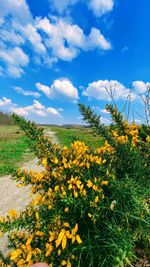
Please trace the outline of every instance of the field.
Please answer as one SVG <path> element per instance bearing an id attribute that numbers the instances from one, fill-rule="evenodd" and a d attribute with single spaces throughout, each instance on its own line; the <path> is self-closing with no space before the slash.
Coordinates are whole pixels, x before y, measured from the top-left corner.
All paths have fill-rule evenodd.
<path id="1" fill-rule="evenodd" d="M 30 158 L 30 160 L 35 156 L 31 152 L 28 146 L 27 138 L 24 134 L 17 126 L 12 125 L 10 126 L 0 126 L 0 176 L 7 174 L 9 174 L 13 171 L 24 162 L 28 161 Z M 103 143 L 102 139 L 96 135 L 92 133 L 90 129 L 82 127 L 78 128 L 66 128 L 58 126 L 46 126 L 45 129 L 47 130 L 49 129 L 53 131 L 61 144 L 64 146 L 70 146 L 70 143 L 76 140 L 80 140 L 85 142 L 88 146 L 98 147 L 102 145 Z"/>
<path id="2" fill-rule="evenodd" d="M 89 147 L 92 147 L 97 148 L 101 146 L 102 146 L 103 142 L 102 138 L 92 132 L 90 128 L 80 127 L 71 127 L 71 128 L 56 126 L 47 126 L 46 129 L 50 129 L 49 128 L 53 131 L 54 131 L 56 136 L 62 145 L 70 147 L 70 144 L 75 141 L 78 140 L 85 142 Z"/>
<path id="3" fill-rule="evenodd" d="M 7 174 L 10 174 L 16 167 L 20 166 L 22 162 L 27 161 L 32 158 L 33 158 L 33 154 L 29 151 L 27 140 L 27 137 L 21 131 L 17 126 L 0 126 L 0 176 Z"/>

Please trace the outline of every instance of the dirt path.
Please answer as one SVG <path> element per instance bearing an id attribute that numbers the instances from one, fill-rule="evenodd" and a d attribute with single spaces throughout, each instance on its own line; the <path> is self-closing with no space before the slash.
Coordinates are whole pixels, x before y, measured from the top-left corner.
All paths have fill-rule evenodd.
<path id="1" fill-rule="evenodd" d="M 29 187 L 22 188 L 18 188 L 17 185 L 16 181 L 12 180 L 10 175 L 6 175 L 8 176 L 4 176 L 0 177 L 0 217 L 6 215 L 10 209 L 14 209 L 18 211 L 20 211 L 24 210 L 26 206 L 30 201 L 31 200 L 29 195 L 30 191 Z M 22 165 L 23 170 L 24 168 L 28 170 L 38 170 L 39 172 L 43 170 L 43 167 L 38 165 L 38 159 L 36 158 Z M 57 138 L 56 137 L 54 132 L 50 130 L 46 130 L 44 135 L 51 139 L 53 143 L 59 143 Z M 0 240 L 0 249 L 4 252 L 6 252 L 6 248 L 5 250 L 7 237 L 6 235 L 1 239 Z"/>

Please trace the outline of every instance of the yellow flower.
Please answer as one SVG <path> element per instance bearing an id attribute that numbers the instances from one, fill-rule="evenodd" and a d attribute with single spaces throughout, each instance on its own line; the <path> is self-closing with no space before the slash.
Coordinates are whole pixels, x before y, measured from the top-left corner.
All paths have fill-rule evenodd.
<path id="1" fill-rule="evenodd" d="M 95 203 L 98 203 L 99 201 L 99 197 L 97 195 L 95 198 Z"/>
<path id="2" fill-rule="evenodd" d="M 109 182 L 104 180 L 100 183 L 103 185 L 107 185 L 108 183 Z"/>
<path id="3" fill-rule="evenodd" d="M 15 260 L 22 254 L 22 250 L 21 249 L 17 249 L 13 251 L 12 251 L 10 255 L 10 260 Z"/>
<path id="4" fill-rule="evenodd" d="M 38 236 L 43 236 L 44 234 L 44 233 L 40 231 L 36 231 L 35 235 L 36 234 Z"/>
<path id="5" fill-rule="evenodd" d="M 75 259 L 75 255 L 74 254 L 70 257 L 73 259 Z"/>
<path id="6" fill-rule="evenodd" d="M 64 250 L 66 247 L 67 243 L 67 239 L 66 235 L 64 235 L 62 241 L 62 249 Z"/>
<path id="7" fill-rule="evenodd" d="M 64 229 L 62 230 L 61 231 L 58 236 L 58 239 L 56 241 L 56 248 L 60 245 L 65 234 L 65 230 Z"/>
<path id="8" fill-rule="evenodd" d="M 59 249 L 58 251 L 58 255 L 59 257 L 61 253 L 61 249 Z"/>
<path id="9" fill-rule="evenodd" d="M 72 234 L 75 235 L 78 230 L 78 224 L 76 224 L 74 228 L 72 230 Z"/>
<path id="10" fill-rule="evenodd" d="M 26 259 L 27 262 L 30 262 L 32 256 L 32 252 L 29 252 Z"/>
<path id="11" fill-rule="evenodd" d="M 82 243 L 82 241 L 79 235 L 78 236 L 77 234 L 76 239 L 79 245 L 80 244 Z"/>
<path id="12" fill-rule="evenodd" d="M 16 210 L 10 210 L 9 209 L 8 214 L 11 218 L 16 218 L 17 217 L 17 213 Z"/>
<path id="13" fill-rule="evenodd" d="M 146 137 L 146 141 L 149 143 L 150 143 L 150 135 Z"/>
<path id="14" fill-rule="evenodd" d="M 69 209 L 67 206 L 64 210 L 65 213 L 68 213 Z"/>
<path id="15" fill-rule="evenodd" d="M 89 181 L 88 179 L 87 183 L 87 187 L 90 188 L 91 188 L 93 184 L 90 179 Z"/>
<path id="16" fill-rule="evenodd" d="M 67 263 L 64 259 L 61 263 L 62 266 L 65 266 Z"/>
<path id="17" fill-rule="evenodd" d="M 76 191 L 74 191 L 74 197 L 77 198 L 78 196 L 78 192 Z"/>
<path id="18" fill-rule="evenodd" d="M 88 217 L 91 218 L 92 217 L 91 213 L 88 213 Z"/>
<path id="19" fill-rule="evenodd" d="M 33 239 L 33 235 L 32 235 L 27 239 L 26 244 L 26 246 L 30 245 Z"/>
<path id="20" fill-rule="evenodd" d="M 59 190 L 59 185 L 56 185 L 54 188 L 55 192 L 58 192 Z"/>
<path id="21" fill-rule="evenodd" d="M 63 226 L 68 227 L 69 227 L 69 223 L 67 222 L 66 221 L 63 225 Z"/>
<path id="22" fill-rule="evenodd" d="M 42 161 L 42 164 L 45 168 L 47 165 L 47 159 L 45 157 Z"/>
<path id="23" fill-rule="evenodd" d="M 67 263 L 67 267 L 71 267 L 71 264 L 69 260 Z"/>
<path id="24" fill-rule="evenodd" d="M 47 257 L 51 254 L 53 250 L 53 247 L 50 243 L 49 246 L 46 252 L 45 256 Z"/>
<path id="25" fill-rule="evenodd" d="M 54 157 L 53 159 L 53 163 L 57 164 L 58 162 L 58 161 L 57 157 Z"/>
<path id="26" fill-rule="evenodd" d="M 38 221 L 39 219 L 39 213 L 40 212 L 36 211 L 35 216 Z"/>

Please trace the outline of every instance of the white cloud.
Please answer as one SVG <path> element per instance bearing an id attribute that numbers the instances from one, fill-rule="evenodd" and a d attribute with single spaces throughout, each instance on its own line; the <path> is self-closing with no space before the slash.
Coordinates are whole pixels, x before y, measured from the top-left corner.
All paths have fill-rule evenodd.
<path id="1" fill-rule="evenodd" d="M 92 11 L 96 17 L 99 17 L 108 12 L 112 11 L 112 10 L 114 6 L 114 1 L 116 0 L 82 0 L 82 3 L 86 4 L 89 9 L 92 10 Z M 69 8 L 74 5 L 78 2 L 80 1 L 78 0 L 50 0 L 50 3 L 53 8 L 60 14 L 67 13 L 69 12 Z"/>
<path id="2" fill-rule="evenodd" d="M 16 92 L 25 96 L 33 96 L 37 98 L 40 97 L 40 93 L 32 91 L 25 90 L 20 87 L 16 86 L 12 87 L 14 88 Z"/>
<path id="3" fill-rule="evenodd" d="M 76 87 L 74 87 L 70 80 L 66 79 L 58 79 L 54 81 L 50 87 L 42 84 L 41 83 L 37 83 L 35 84 L 38 89 L 42 92 L 48 97 L 50 98 L 67 100 L 76 101 L 78 98 L 78 91 Z"/>
<path id="4" fill-rule="evenodd" d="M 145 83 L 142 81 L 134 81 L 132 84 L 133 87 L 136 92 L 137 90 L 137 93 L 141 94 L 146 92 L 148 87 L 150 88 L 150 82 Z"/>
<path id="5" fill-rule="evenodd" d="M 132 93 L 130 91 L 130 89 L 127 89 L 124 85 L 119 82 L 115 80 L 109 80 L 111 81 L 105 80 L 98 80 L 100 81 L 93 82 L 89 84 L 87 88 L 83 93 L 83 95 L 99 100 L 104 100 L 111 101 L 111 98 L 107 91 L 108 90 L 109 92 L 111 88 L 116 100 L 121 99 L 126 99 L 128 96 L 131 93 L 131 101 L 132 99 L 133 101 L 136 97 L 136 94 Z"/>
<path id="6" fill-rule="evenodd" d="M 89 9 L 91 9 L 97 18 L 98 17 L 99 17 L 104 14 L 108 12 L 112 11 L 114 4 L 114 0 L 90 0 L 90 1 L 88 0 L 88 5 Z"/>
<path id="7" fill-rule="evenodd" d="M 51 6 L 53 6 L 54 9 L 58 11 L 57 12 L 61 14 L 66 11 L 68 11 L 68 8 L 78 2 L 80 0 L 50 0 Z"/>
<path id="8" fill-rule="evenodd" d="M 47 112 L 55 116 L 61 117 L 60 113 L 58 112 L 59 111 L 51 107 L 50 106 L 47 110 Z"/>
<path id="9" fill-rule="evenodd" d="M 29 117 L 32 115 L 36 115 L 40 117 L 49 117 L 50 114 L 52 116 L 49 118 L 62 118 L 61 113 L 58 111 L 61 111 L 52 107 L 49 107 L 47 108 L 38 101 L 34 99 L 32 105 L 21 107 L 23 106 L 19 106 L 11 101 L 12 100 L 5 97 L 4 96 L 1 100 L 0 98 L 0 106 L 2 111 L 6 112 L 15 113 L 21 116 Z"/>
<path id="10" fill-rule="evenodd" d="M 62 19 L 57 19 L 57 18 L 52 22 L 46 18 L 40 20 L 37 24 L 37 28 L 41 30 L 45 33 L 46 33 L 47 37 L 45 40 L 45 43 L 46 47 L 52 50 L 52 56 L 62 60 L 69 61 L 76 57 L 78 57 L 77 56 L 81 49 L 85 51 L 97 49 L 103 50 L 107 50 L 111 48 L 111 45 L 109 41 L 107 41 L 100 31 L 99 29 L 93 28 L 91 30 L 90 34 L 86 36 L 83 31 L 78 25 L 74 25 Z"/>
<path id="11" fill-rule="evenodd" d="M 33 100 L 33 108 L 37 109 L 38 110 L 45 110 L 45 108 L 39 101 L 35 100 Z"/>
<path id="12" fill-rule="evenodd" d="M 101 30 L 95 29 L 97 28 L 92 28 L 90 33 L 89 38 L 87 41 L 87 49 L 89 46 L 89 49 L 93 49 L 98 48 L 103 50 L 107 50 L 111 49 L 111 45 L 109 41 L 107 41 L 100 31 Z"/>
<path id="13" fill-rule="evenodd" d="M 47 97 L 51 97 L 52 93 L 52 91 L 50 87 L 42 84 L 38 82 L 38 83 L 35 84 L 36 88 L 45 94 Z"/>
<path id="14" fill-rule="evenodd" d="M 3 46 L 0 50 L 0 58 L 5 64 L 7 68 L 7 70 L 10 76 L 16 77 L 20 77 L 23 72 L 24 74 L 24 71 L 22 67 L 24 67 L 29 64 L 29 59 L 28 57 L 23 51 L 20 47 L 16 47 L 8 49 Z"/>
<path id="15" fill-rule="evenodd" d="M 0 99 L 0 104 L 1 108 L 3 106 L 8 106 L 12 104 L 12 103 L 11 99 L 5 98 L 7 97 L 2 97 L 2 99 Z"/>
<path id="16" fill-rule="evenodd" d="M 25 109 L 27 108 L 21 107 L 13 107 L 9 110 L 12 112 L 18 115 L 23 116 L 28 116 L 29 114 L 27 110 Z"/>
<path id="17" fill-rule="evenodd" d="M 0 29 L 1 39 L 4 42 L 8 42 L 14 45 L 22 45 L 24 43 L 24 39 L 18 34 L 13 30 L 15 29 Z"/>
<path id="18" fill-rule="evenodd" d="M 105 51 L 111 49 L 111 44 L 103 35 L 99 29 L 93 27 L 88 34 L 85 34 L 82 28 L 77 25 L 70 22 L 65 19 L 52 16 L 46 17 L 45 18 L 37 17 L 33 18 L 26 0 L 7 0 L 3 1 L 0 1 L 0 34 L 1 38 L 0 47 L 0 59 L 5 63 L 6 69 L 1 70 L 0 75 L 4 75 L 6 73 L 12 77 L 16 78 L 20 77 L 24 72 L 24 68 L 28 65 L 30 57 L 30 61 L 37 65 L 45 65 L 49 67 L 53 66 L 58 60 L 71 61 L 79 55 L 80 51 L 88 51 L 96 49 Z M 80 0 L 66 0 L 62 1 L 58 0 L 53 0 L 52 5 L 60 14 L 70 6 L 78 2 Z M 89 3 L 85 0 L 82 2 Z"/>
<path id="19" fill-rule="evenodd" d="M 19 22 L 24 24 L 30 22 L 28 21 L 32 21 L 32 16 L 28 6 L 25 0 L 1 0 L 0 3 L 0 17 L 3 18 L 8 15 L 12 15 L 11 16 L 16 19 L 15 20 L 19 21 Z"/>
<path id="20" fill-rule="evenodd" d="M 34 24 L 29 23 L 26 25 L 24 25 L 24 26 L 18 23 L 13 23 L 13 26 L 15 30 L 19 32 L 22 36 L 22 37 L 24 40 L 28 40 L 32 45 L 35 51 L 36 52 L 40 54 L 44 54 L 46 53 L 46 49 L 43 43 L 42 44 L 42 39 L 40 35 L 37 31 L 37 30 L 34 25 Z"/>

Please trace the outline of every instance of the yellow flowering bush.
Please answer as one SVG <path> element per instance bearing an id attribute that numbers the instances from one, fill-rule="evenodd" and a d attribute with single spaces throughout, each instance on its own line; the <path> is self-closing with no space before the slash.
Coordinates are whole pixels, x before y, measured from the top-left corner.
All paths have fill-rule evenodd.
<path id="1" fill-rule="evenodd" d="M 148 245 L 148 227 L 149 213 L 147 197 L 148 197 L 148 189 L 147 184 L 149 176 L 149 134 L 145 138 L 141 137 L 141 128 L 135 124 L 129 124 L 122 118 L 120 113 L 113 107 L 108 108 L 116 122 L 116 129 L 109 129 L 99 123 L 98 118 L 92 112 L 90 108 L 86 109 L 83 105 L 80 105 L 80 110 L 84 117 L 96 131 L 103 135 L 105 142 L 103 146 L 97 149 L 89 148 L 84 142 L 78 141 L 73 142 L 70 148 L 58 145 L 54 145 L 44 137 L 43 130 L 38 128 L 35 124 L 16 115 L 13 116 L 16 123 L 24 130 L 31 141 L 31 145 L 43 167 L 43 171 L 39 172 L 35 171 L 18 170 L 14 175 L 19 187 L 30 185 L 32 197 L 30 204 L 26 208 L 26 210 L 17 214 L 16 210 L 11 210 L 6 217 L 0 217 L 0 230 L 2 234 L 9 232 L 9 243 L 10 251 L 7 256 L 0 253 L 1 258 L 0 263 L 2 267 L 28 267 L 32 264 L 38 262 L 45 262 L 51 267 L 65 266 L 67 267 L 76 266 L 80 267 L 85 266 L 102 266 L 107 267 L 132 266 L 132 262 L 136 259 L 135 249 L 139 244 L 144 245 L 146 249 Z"/>

